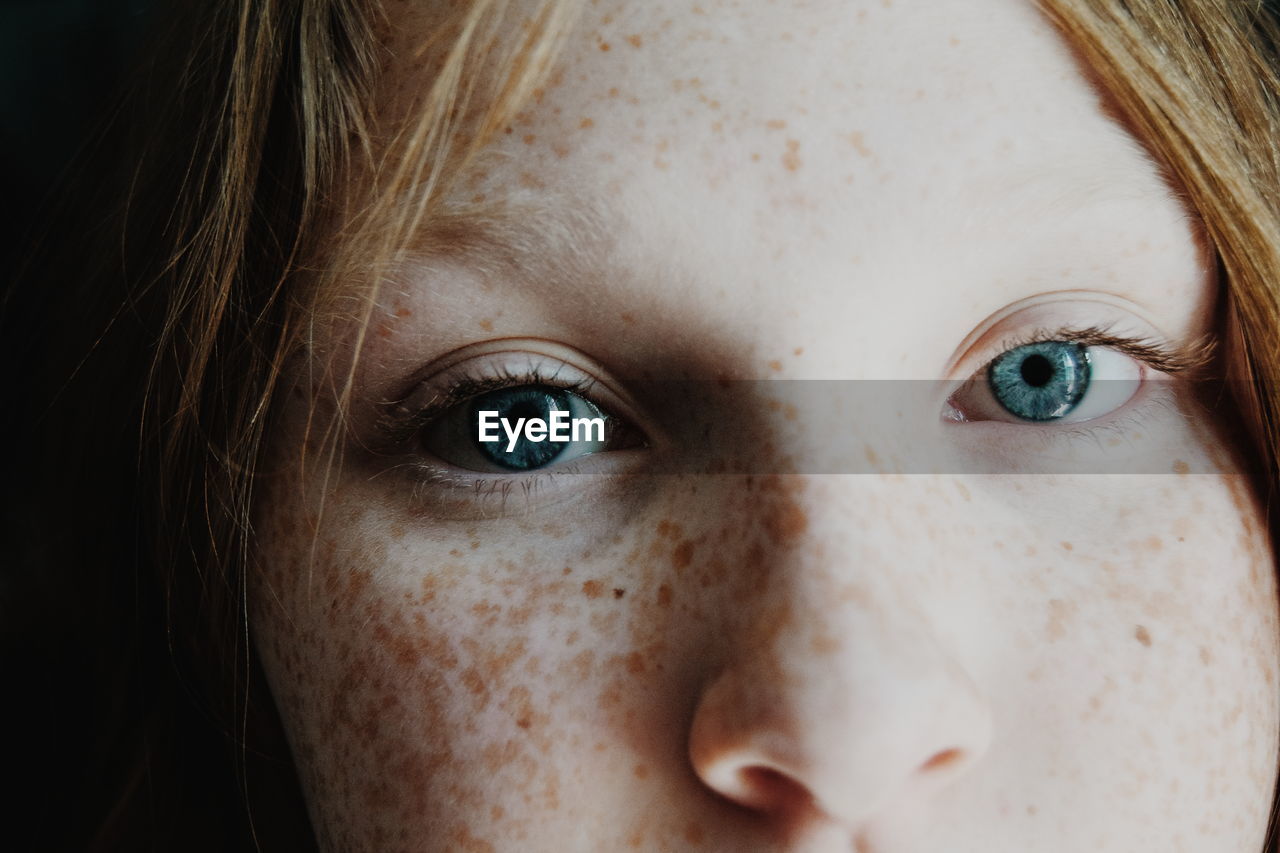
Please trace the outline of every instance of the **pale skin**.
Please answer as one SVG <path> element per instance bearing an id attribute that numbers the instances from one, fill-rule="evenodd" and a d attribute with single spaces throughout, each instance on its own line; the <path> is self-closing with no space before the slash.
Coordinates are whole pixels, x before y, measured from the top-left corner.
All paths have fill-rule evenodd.
<path id="1" fill-rule="evenodd" d="M 329 850 L 575 850 L 860 851 L 864 853 L 1261 850 L 1277 765 L 1277 615 L 1273 557 L 1260 510 L 1204 415 L 1156 405 L 1138 421 L 1100 416 L 1132 449 L 1159 434 L 1166 473 L 1099 476 L 902 475 L 901 431 L 928 430 L 954 455 L 997 444 L 1005 462 L 1027 463 L 1048 424 L 943 419 L 944 393 L 927 415 L 867 421 L 848 451 L 881 473 L 784 475 L 767 459 L 759 477 L 643 476 L 652 453 L 680 448 L 679 415 L 627 385 L 633 377 L 964 380 L 1000 353 L 1004 342 L 1043 327 L 1104 325 L 1178 344 L 1210 331 L 1218 284 L 1189 218 L 1138 144 L 1105 112 L 1055 30 L 1024 0 L 631 5 L 589 7 L 540 103 L 532 104 L 458 192 L 569 223 L 586 210 L 602 225 L 559 243 L 533 233 L 505 265 L 460 254 L 417 258 L 386 290 L 362 352 L 344 467 L 330 479 L 299 464 L 310 393 L 302 370 L 273 432 L 258 507 L 251 627 L 294 751 L 318 837 Z M 644 441 L 582 457 L 589 474 L 566 475 L 525 493 L 526 474 L 456 471 L 416 440 L 388 452 L 374 427 L 380 406 L 461 366 L 471 374 L 510 374 L 534 363 L 591 378 L 594 403 L 632 424 Z M 794 459 L 831 442 L 817 421 L 764 399 L 733 401 L 753 444 L 734 452 Z M 428 35 L 393 10 L 398 56 Z M 406 59 L 392 72 L 403 91 L 426 85 L 423 69 Z M 408 462 L 452 471 L 454 486 L 404 475 Z"/>

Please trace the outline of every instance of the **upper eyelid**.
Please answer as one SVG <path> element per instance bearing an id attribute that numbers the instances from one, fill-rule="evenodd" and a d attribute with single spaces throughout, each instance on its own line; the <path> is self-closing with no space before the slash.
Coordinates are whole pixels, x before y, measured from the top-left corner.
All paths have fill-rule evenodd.
<path id="1" fill-rule="evenodd" d="M 431 380 L 426 380 L 398 400 L 384 402 L 375 424 L 380 436 L 394 445 L 403 443 L 445 412 L 489 391 L 534 384 L 548 385 L 579 395 L 608 414 L 608 408 L 589 396 L 599 381 L 557 359 L 546 359 L 556 368 L 545 371 L 541 362 L 532 358 L 525 367 L 514 370 L 505 367 L 490 371 L 488 376 L 464 373 L 458 376 L 459 366 L 446 370 L 441 383 L 444 387 L 434 395 L 420 402 L 412 402 Z M 561 379 L 561 374 L 567 371 L 581 373 L 581 377 L 570 380 Z"/>
<path id="2" fill-rule="evenodd" d="M 1172 375 L 1191 374 L 1201 370 L 1212 362 L 1216 349 L 1216 341 L 1210 336 L 1199 338 L 1185 345 L 1176 345 L 1155 339 L 1121 335 L 1099 326 L 1082 327 L 1061 327 L 1054 329 L 1038 329 L 1028 335 L 1008 337 L 1001 342 L 992 356 L 984 361 L 974 374 L 983 372 L 1001 355 L 1020 346 L 1049 341 L 1070 341 L 1085 347 L 1105 347 L 1119 351 L 1158 371 Z"/>

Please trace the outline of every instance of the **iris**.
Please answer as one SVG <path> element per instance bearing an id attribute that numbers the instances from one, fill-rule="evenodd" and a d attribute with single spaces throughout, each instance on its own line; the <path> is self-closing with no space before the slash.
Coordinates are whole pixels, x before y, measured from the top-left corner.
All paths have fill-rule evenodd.
<path id="1" fill-rule="evenodd" d="M 469 437 L 483 457 L 497 465 L 510 470 L 527 471 L 544 467 L 560 456 L 571 442 L 556 442 L 549 439 L 538 442 L 531 441 L 522 435 L 511 452 L 507 452 L 507 438 L 501 435 L 498 441 L 478 441 L 479 411 L 497 411 L 499 417 L 515 424 L 522 419 L 538 418 L 550 422 L 552 410 L 572 411 L 569 391 L 545 385 L 524 385 L 486 392 L 476 397 L 470 402 L 469 423 Z"/>
<path id="2" fill-rule="evenodd" d="M 995 398 L 1006 411 L 1018 418 L 1031 421 L 1048 421 L 1064 417 L 1076 407 L 1084 396 L 1090 382 L 1090 361 L 1085 347 L 1071 341 L 1045 341 L 1023 345 L 1007 351 L 993 361 L 988 370 L 988 382 Z"/>

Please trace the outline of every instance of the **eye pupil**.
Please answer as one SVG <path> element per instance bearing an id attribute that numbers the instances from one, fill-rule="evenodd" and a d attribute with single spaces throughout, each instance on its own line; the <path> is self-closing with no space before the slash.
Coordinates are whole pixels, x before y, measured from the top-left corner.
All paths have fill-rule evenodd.
<path id="1" fill-rule="evenodd" d="M 992 362 L 987 376 L 993 397 L 1012 415 L 1027 421 L 1047 421 L 1059 419 L 1070 413 L 1083 398 L 1090 379 L 1090 364 L 1086 349 L 1072 341 L 1045 341 L 1017 347 L 1006 352 Z"/>
<path id="2" fill-rule="evenodd" d="M 1020 371 L 1023 379 L 1027 384 L 1037 388 L 1045 386 L 1053 377 L 1055 371 L 1051 362 L 1045 357 L 1038 353 L 1033 353 L 1023 360 L 1020 367 Z"/>

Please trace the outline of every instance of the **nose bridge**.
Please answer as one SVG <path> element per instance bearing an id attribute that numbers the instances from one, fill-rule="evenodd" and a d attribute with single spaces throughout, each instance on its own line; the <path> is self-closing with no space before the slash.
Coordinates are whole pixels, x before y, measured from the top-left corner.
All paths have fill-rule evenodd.
<path id="1" fill-rule="evenodd" d="M 960 469 L 955 449 L 942 439 L 944 402 L 954 383 L 937 379 L 813 379 L 746 380 L 728 383 L 678 383 L 678 392 L 692 410 L 704 413 L 703 431 L 696 437 L 699 454 L 696 462 L 710 469 L 765 477 L 777 474 L 927 473 Z M 754 449 L 744 454 L 744 445 Z"/>
<path id="2" fill-rule="evenodd" d="M 972 680 L 938 635 L 918 595 L 920 570 L 928 557 L 926 539 L 902 536 L 907 514 L 920 505 L 920 489 L 907 478 L 865 476 L 789 477 L 762 485 L 758 522 L 770 541 L 768 581 L 748 607 L 725 666 L 703 695 L 691 735 L 691 757 L 706 782 L 721 793 L 745 805 L 766 809 L 794 800 L 797 789 L 822 812 L 853 825 L 877 811 L 912 781 L 938 783 L 965 769 L 984 750 L 989 733 L 988 710 Z M 769 780 L 785 779 L 790 793 L 784 797 Z"/>
<path id="3" fill-rule="evenodd" d="M 927 518 L 937 522 L 957 507 L 948 490 L 941 487 L 938 478 L 864 474 L 860 475 L 772 475 L 759 478 L 748 524 L 762 530 L 769 552 L 766 558 L 770 598 L 810 611 L 810 618 L 823 617 L 819 622 L 852 619 L 846 630 L 869 630 L 874 623 L 882 630 L 916 634 L 921 626 L 909 627 L 908 622 L 923 620 L 919 590 L 924 576 L 935 561 L 933 536 L 921 535 Z"/>

